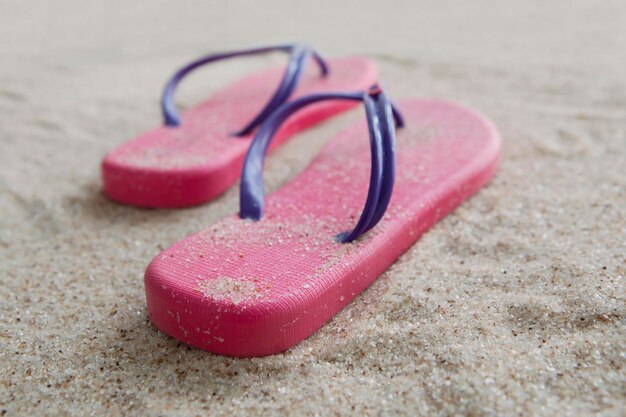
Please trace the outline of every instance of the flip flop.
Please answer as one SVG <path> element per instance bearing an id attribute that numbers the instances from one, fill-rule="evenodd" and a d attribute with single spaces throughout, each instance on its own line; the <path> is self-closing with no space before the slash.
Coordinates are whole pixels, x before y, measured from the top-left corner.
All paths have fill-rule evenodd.
<path id="1" fill-rule="evenodd" d="M 252 49 L 206 56 L 190 63 L 176 72 L 166 85 L 161 102 L 164 124 L 120 145 L 105 156 L 102 165 L 102 173 L 105 195 L 118 202 L 136 206 L 158 208 L 175 208 L 195 205 L 211 200 L 224 192 L 238 179 L 243 159 L 252 137 L 251 133 L 278 107 L 290 98 L 323 91 L 365 89 L 377 80 L 377 70 L 374 61 L 361 57 L 338 58 L 326 61 L 305 45 L 295 44 Z M 179 82 L 191 71 L 206 64 L 232 57 L 279 51 L 291 53 L 286 69 L 274 68 L 252 74 L 232 84 L 180 116 L 172 99 Z M 276 147 L 294 134 L 355 105 L 351 102 L 332 101 L 320 104 L 305 110 L 285 124 L 272 144 Z M 318 65 L 320 71 L 305 71 L 305 65 L 310 57 Z"/>
<path id="2" fill-rule="evenodd" d="M 309 336 L 331 318 L 379 276 L 430 227 L 488 182 L 496 172 L 500 153 L 500 136 L 491 121 L 476 112 L 460 105 L 434 99 L 409 99 L 397 103 L 403 115 L 395 114 L 399 128 L 395 145 L 391 105 L 383 93 L 372 91 L 368 94 L 358 93 L 319 94 L 303 97 L 281 106 L 264 124 L 250 146 L 242 172 L 240 212 L 178 242 L 155 257 L 145 271 L 145 289 L 150 320 L 162 331 L 190 345 L 219 354 L 239 357 L 264 356 L 285 350 Z M 365 102 L 368 124 L 357 123 L 338 134 L 299 176 L 264 200 L 262 181 L 263 158 L 273 135 L 290 114 L 307 105 L 332 99 Z M 370 145 L 366 142 L 369 127 Z"/>

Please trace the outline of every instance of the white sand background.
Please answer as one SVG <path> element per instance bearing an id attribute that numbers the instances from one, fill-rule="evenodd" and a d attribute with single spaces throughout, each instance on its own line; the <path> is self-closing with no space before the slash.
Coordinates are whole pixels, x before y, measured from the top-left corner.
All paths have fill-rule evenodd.
<path id="1" fill-rule="evenodd" d="M 625 415 L 626 381 L 625 271 L 626 267 L 626 1 L 405 1 L 316 1 L 246 2 L 242 1 L 0 0 L 0 415 L 295 415 L 556 416 Z M 174 241 L 237 210 L 236 187 L 215 202 L 187 210 L 142 210 L 110 203 L 100 193 L 99 162 L 107 150 L 160 122 L 157 102 L 164 81 L 176 67 L 202 53 L 303 39 L 326 55 L 367 54 L 379 62 L 384 83 L 393 97 L 436 96 L 459 101 L 483 111 L 495 121 L 503 137 L 503 162 L 494 182 L 428 232 L 365 292 L 313 336 L 283 354 L 248 360 L 232 359 L 189 348 L 156 330 L 147 320 L 142 275 L 149 259 Z M 362 116 L 359 109 L 296 137 L 269 159 L 267 179 L 274 190 L 300 170 L 337 129 Z M 187 108 L 237 76 L 285 59 L 279 56 L 240 60 L 200 71 L 184 83 L 177 99 Z"/>

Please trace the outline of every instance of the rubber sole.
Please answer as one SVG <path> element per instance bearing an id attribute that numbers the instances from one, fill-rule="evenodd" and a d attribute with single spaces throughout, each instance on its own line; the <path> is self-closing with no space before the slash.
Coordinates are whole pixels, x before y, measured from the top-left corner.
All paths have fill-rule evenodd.
<path id="1" fill-rule="evenodd" d="M 266 198 L 265 217 L 256 223 L 234 215 L 178 242 L 155 257 L 146 270 L 145 283 L 148 312 L 153 323 L 164 332 L 193 346 L 219 354 L 240 357 L 268 355 L 285 350 L 309 336 L 332 317 L 379 276 L 429 228 L 488 182 L 496 172 L 500 155 L 500 137 L 492 123 L 477 113 L 459 105 L 443 101 L 413 99 L 397 103 L 406 120 L 406 127 L 398 131 L 396 183 L 388 210 L 379 224 L 354 242 L 347 244 L 338 243 L 334 238 L 338 233 L 351 229 L 358 218 L 367 194 L 370 164 L 368 131 L 364 121 L 348 128 L 331 140 L 307 168 L 291 182 Z"/>
<path id="2" fill-rule="evenodd" d="M 124 204 L 152 208 L 179 208 L 200 204 L 215 198 L 227 190 L 239 177 L 244 156 L 252 137 L 233 137 L 230 133 L 245 125 L 272 95 L 282 76 L 283 68 L 273 68 L 249 76 L 222 90 L 206 101 L 182 114 L 182 124 L 178 127 L 158 127 L 122 144 L 107 154 L 102 163 L 102 176 L 105 194 L 113 200 Z M 315 92 L 365 90 L 377 80 L 377 70 L 374 62 L 366 58 L 353 57 L 329 60 L 330 74 L 323 79 L 312 65 L 307 69 L 294 93 L 293 98 Z M 294 134 L 352 107 L 354 103 L 334 101 L 312 106 L 291 119 L 278 133 L 273 147 L 278 146 Z"/>

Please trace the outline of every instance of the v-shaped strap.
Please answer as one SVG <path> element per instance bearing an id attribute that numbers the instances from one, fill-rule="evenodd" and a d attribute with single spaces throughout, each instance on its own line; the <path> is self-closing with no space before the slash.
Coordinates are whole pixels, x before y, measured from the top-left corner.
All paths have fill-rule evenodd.
<path id="1" fill-rule="evenodd" d="M 353 230 L 337 234 L 337 239 L 343 242 L 351 242 L 376 225 L 383 216 L 391 197 L 395 176 L 395 126 L 402 127 L 404 123 L 401 115 L 378 86 L 374 86 L 367 92 L 339 93 L 322 93 L 305 96 L 280 106 L 263 124 L 252 141 L 245 158 L 241 177 L 240 196 L 240 218 L 258 220 L 262 217 L 264 202 L 264 191 L 262 173 L 265 156 L 274 135 L 284 121 L 291 115 L 302 108 L 319 101 L 336 99 L 362 101 L 365 107 L 370 136 L 371 156 L 371 170 L 369 188 L 365 205 L 357 224 Z"/>
<path id="2" fill-rule="evenodd" d="M 161 99 L 161 107 L 165 125 L 174 127 L 181 125 L 181 119 L 174 101 L 174 93 L 180 81 L 191 72 L 201 66 L 217 61 L 239 56 L 244 56 L 279 51 L 290 53 L 290 58 L 281 81 L 274 94 L 256 116 L 244 127 L 232 134 L 236 136 L 244 136 L 249 134 L 272 114 L 277 107 L 286 102 L 296 87 L 302 75 L 305 65 L 309 58 L 313 58 L 319 66 L 323 77 L 329 73 L 328 65 L 320 55 L 308 46 L 301 44 L 293 44 L 291 45 L 280 45 L 208 55 L 195 60 L 176 71 L 166 84 Z"/>

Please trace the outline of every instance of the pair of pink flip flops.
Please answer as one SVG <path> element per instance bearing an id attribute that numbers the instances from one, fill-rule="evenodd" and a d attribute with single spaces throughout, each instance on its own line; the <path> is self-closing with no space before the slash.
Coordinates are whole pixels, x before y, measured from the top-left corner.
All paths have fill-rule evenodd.
<path id="1" fill-rule="evenodd" d="M 111 150 L 102 163 L 105 194 L 118 202 L 145 207 L 184 207 L 212 200 L 241 178 L 241 211 L 172 245 L 154 258 L 144 274 L 148 310 L 151 320 L 160 330 L 195 347 L 223 355 L 243 357 L 268 355 L 287 349 L 312 334 L 369 285 L 418 239 L 422 233 L 489 181 L 496 172 L 500 153 L 500 136 L 491 122 L 473 110 L 447 101 L 411 98 L 392 104 L 379 88 L 370 88 L 378 80 L 375 62 L 363 57 L 340 58 L 327 61 L 303 45 L 287 45 L 203 57 L 180 70 L 167 85 L 162 102 L 165 124 Z M 264 198 L 261 179 L 264 154 L 300 131 L 354 106 L 361 100 L 366 108 L 367 122 L 359 122 L 338 133 L 300 175 L 279 190 Z M 277 68 L 253 74 L 231 85 L 179 117 L 172 100 L 174 89 L 183 76 L 200 65 L 229 57 L 277 50 L 292 53 L 286 70 Z M 311 57 L 321 69 L 304 67 Z"/>

